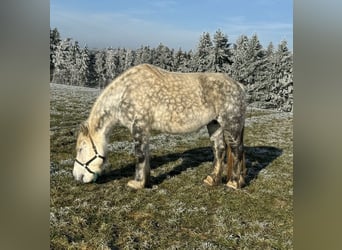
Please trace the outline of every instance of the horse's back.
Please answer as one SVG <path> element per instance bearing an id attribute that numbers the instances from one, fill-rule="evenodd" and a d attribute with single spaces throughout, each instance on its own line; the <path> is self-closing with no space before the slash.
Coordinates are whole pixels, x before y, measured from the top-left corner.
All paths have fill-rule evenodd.
<path id="1" fill-rule="evenodd" d="M 148 120 L 151 126 L 151 128 L 172 133 L 178 133 L 195 131 L 208 123 L 230 107 L 235 105 L 234 102 L 239 102 L 238 98 L 243 90 L 240 85 L 225 75 L 218 73 L 182 73 L 170 72 L 148 64 L 143 64 L 134 67 L 125 72 L 122 76 L 117 79 L 116 84 L 121 84 L 125 85 L 125 90 L 122 94 L 121 114 L 126 117 L 128 121 L 136 118 Z"/>

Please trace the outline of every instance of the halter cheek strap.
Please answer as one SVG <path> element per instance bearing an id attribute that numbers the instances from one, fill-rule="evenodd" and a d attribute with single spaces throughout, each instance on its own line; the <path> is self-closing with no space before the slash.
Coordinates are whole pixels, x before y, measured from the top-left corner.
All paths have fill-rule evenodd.
<path id="1" fill-rule="evenodd" d="M 93 141 L 91 137 L 89 136 L 92 145 L 93 151 L 94 149 L 95 154 L 92 158 L 85 163 L 80 162 L 76 157 L 75 161 L 82 166 L 90 173 L 96 176 L 94 182 L 97 178 L 98 174 L 90 169 L 88 166 L 89 166 L 89 164 L 97 158 L 99 158 L 105 161 L 105 157 L 99 154 Z"/>

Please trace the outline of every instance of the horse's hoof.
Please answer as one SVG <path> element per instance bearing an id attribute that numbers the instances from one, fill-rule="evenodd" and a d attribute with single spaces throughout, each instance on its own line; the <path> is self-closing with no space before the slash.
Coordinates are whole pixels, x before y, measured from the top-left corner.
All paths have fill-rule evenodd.
<path id="1" fill-rule="evenodd" d="M 226 185 L 226 186 L 235 190 L 239 188 L 239 186 L 237 182 L 235 181 L 231 181 L 229 180 Z"/>
<path id="2" fill-rule="evenodd" d="M 131 188 L 136 189 L 140 189 L 144 188 L 145 185 L 144 184 L 142 181 L 131 180 L 127 183 L 127 187 L 128 186 Z"/>
<path id="3" fill-rule="evenodd" d="M 202 181 L 207 185 L 210 186 L 215 186 L 219 184 L 217 180 L 215 181 L 213 177 L 209 175 Z"/>
<path id="4" fill-rule="evenodd" d="M 203 181 L 206 185 L 211 186 L 213 186 L 214 181 L 213 180 L 213 179 L 209 174 Z"/>

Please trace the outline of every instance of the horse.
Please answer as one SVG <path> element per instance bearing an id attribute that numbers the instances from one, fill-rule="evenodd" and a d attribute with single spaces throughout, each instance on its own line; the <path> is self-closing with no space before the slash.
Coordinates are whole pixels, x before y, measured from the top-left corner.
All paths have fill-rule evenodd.
<path id="1" fill-rule="evenodd" d="M 186 73 L 170 72 L 149 64 L 140 64 L 127 70 L 117 77 L 104 89 L 96 100 L 92 108 L 88 119 L 80 125 L 76 146 L 76 157 L 73 169 L 73 175 L 76 180 L 85 183 L 94 182 L 104 169 L 104 162 L 108 152 L 107 147 L 109 134 L 115 125 L 120 124 L 128 128 L 133 138 L 134 144 L 134 151 L 136 162 L 134 179 L 126 184 L 133 189 L 140 189 L 150 185 L 150 173 L 149 140 L 151 129 L 166 133 L 175 134 L 194 132 L 206 125 L 214 154 L 213 171 L 203 180 L 206 185 L 213 186 L 222 183 L 222 175 L 225 156 L 227 160 L 227 187 L 235 189 L 242 188 L 245 184 L 245 178 L 246 172 L 243 139 L 246 107 L 246 95 L 243 85 L 222 73 Z"/>

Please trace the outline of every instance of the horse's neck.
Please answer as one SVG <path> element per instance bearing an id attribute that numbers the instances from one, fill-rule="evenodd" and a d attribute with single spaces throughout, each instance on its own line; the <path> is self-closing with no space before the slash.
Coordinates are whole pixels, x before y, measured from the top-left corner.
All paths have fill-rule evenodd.
<path id="1" fill-rule="evenodd" d="M 89 127 L 90 130 L 93 135 L 101 138 L 106 139 L 113 126 L 117 123 L 117 119 L 115 111 L 116 109 L 117 111 L 115 99 L 106 97 L 110 94 L 108 91 L 100 95 L 96 101 L 92 109 L 88 119 Z"/>

